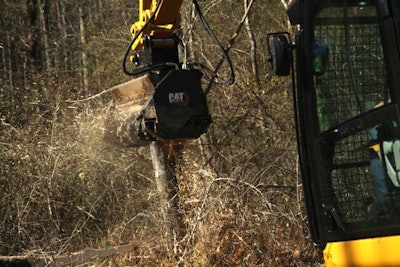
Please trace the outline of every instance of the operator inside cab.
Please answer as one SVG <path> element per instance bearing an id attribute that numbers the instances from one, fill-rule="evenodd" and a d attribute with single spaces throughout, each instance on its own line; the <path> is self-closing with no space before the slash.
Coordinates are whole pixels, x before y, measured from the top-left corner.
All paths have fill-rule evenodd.
<path id="1" fill-rule="evenodd" d="M 385 48 L 382 42 L 376 3 L 372 1 L 361 4 L 356 1 L 339 1 L 340 5 L 337 1 L 324 1 L 313 20 L 312 43 L 311 42 L 314 93 L 315 117 L 318 127 L 315 133 L 317 144 L 316 148 L 322 156 L 317 169 L 317 174 L 322 189 L 320 195 L 328 232 L 328 240 L 334 241 L 360 238 L 377 233 L 376 228 L 387 229 L 400 222 L 400 135 L 398 114 L 390 100 L 392 92 L 389 87 L 389 79 L 385 63 Z M 370 229 L 363 232 L 360 226 Z"/>

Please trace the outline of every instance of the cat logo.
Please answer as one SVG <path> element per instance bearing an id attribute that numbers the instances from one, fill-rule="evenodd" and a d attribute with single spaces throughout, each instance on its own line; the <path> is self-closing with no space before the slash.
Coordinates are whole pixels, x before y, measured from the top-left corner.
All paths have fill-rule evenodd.
<path id="1" fill-rule="evenodd" d="M 187 106 L 189 102 L 190 99 L 187 93 L 185 92 L 176 92 L 174 93 L 169 93 L 168 97 L 169 99 L 169 103 L 174 104 L 176 104 L 180 106 Z"/>

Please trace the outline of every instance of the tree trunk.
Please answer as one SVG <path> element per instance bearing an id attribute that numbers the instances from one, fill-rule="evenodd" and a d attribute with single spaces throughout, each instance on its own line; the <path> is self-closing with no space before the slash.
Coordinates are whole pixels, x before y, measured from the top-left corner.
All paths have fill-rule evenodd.
<path id="1" fill-rule="evenodd" d="M 65 5 L 60 1 L 55 3 L 57 15 L 57 28 L 58 26 L 60 36 L 59 41 L 58 47 L 59 55 L 55 55 L 55 67 L 58 69 L 62 69 L 66 70 L 67 68 L 67 60 L 68 60 L 66 48 L 67 47 L 66 42 L 67 35 L 65 17 Z"/>
<path id="2" fill-rule="evenodd" d="M 153 95 L 154 87 L 150 80 L 147 76 L 142 76 L 115 86 L 105 91 L 113 93 L 115 106 L 111 110 L 105 126 L 105 138 L 110 141 L 117 140 L 116 144 L 141 146 L 149 142 L 141 140 L 135 135 L 136 129 L 132 128 L 138 116 Z M 174 156 L 168 157 L 165 144 L 156 140 L 150 143 L 150 150 L 155 176 L 156 185 L 159 195 L 161 211 L 164 224 L 166 227 L 166 237 L 170 240 L 173 238 L 180 240 L 184 235 L 184 223 L 182 214 L 179 212 L 180 208 L 180 203 L 178 186 L 175 174 L 175 167 L 176 165 Z M 174 153 L 180 153 L 177 148 L 171 145 L 169 150 L 170 154 L 175 155 Z M 166 243 L 171 244 L 171 242 Z"/>
<path id="3" fill-rule="evenodd" d="M 185 50 L 186 57 L 190 58 L 191 59 L 195 59 L 196 55 L 195 55 L 193 47 L 194 41 L 194 32 L 196 13 L 192 3 L 190 6 L 190 16 L 188 20 L 188 23 L 185 23 L 185 26 L 188 30 L 188 42 L 185 46 L 186 52 Z"/>
<path id="4" fill-rule="evenodd" d="M 251 63 L 252 73 L 254 77 L 258 87 L 260 87 L 260 81 L 258 68 L 257 63 L 257 54 L 256 47 L 257 49 L 256 42 L 253 32 L 252 32 L 248 16 L 246 16 L 244 22 L 245 29 L 247 33 L 250 43 L 250 49 Z M 249 5 L 249 0 L 244 0 L 244 5 L 245 11 L 248 7 Z"/>
<path id="5" fill-rule="evenodd" d="M 3 73 L 2 71 L 3 77 L 2 76 L 3 80 L 3 82 L 5 85 L 8 77 L 7 72 L 8 71 L 7 69 L 6 56 L 6 52 L 5 54 L 6 47 L 2 46 L 0 46 L 2 52 L 1 57 L 2 55 L 2 59 Z M 6 31 L 6 37 L 8 33 Z M 7 41 L 7 36 L 6 38 L 6 43 Z M 7 42 L 6 45 L 8 45 Z"/>
<path id="6" fill-rule="evenodd" d="M 9 113 L 11 117 L 7 119 L 13 120 L 13 115 L 14 117 L 16 107 L 15 103 L 15 99 L 14 84 L 12 67 L 13 65 L 13 59 L 12 55 L 11 46 L 10 36 L 8 31 L 6 31 L 6 44 L 8 55 L 8 64 L 4 66 L 8 66 L 8 76 L 9 94 L 8 92 L 9 100 L 8 98 L 9 103 L 10 111 Z"/>
<path id="7" fill-rule="evenodd" d="M 39 17 L 40 29 L 41 38 L 43 46 L 43 52 L 45 67 L 45 69 L 49 69 L 51 66 L 49 52 L 49 48 L 47 32 L 45 17 L 45 0 L 42 4 L 41 0 L 37 0 L 37 4 Z"/>
<path id="8" fill-rule="evenodd" d="M 83 4 L 80 4 L 78 10 L 79 8 L 79 15 L 80 33 L 80 37 L 82 48 L 81 56 L 82 58 L 82 67 L 83 81 L 85 96 L 89 95 L 88 89 L 89 85 L 88 76 L 89 71 L 88 70 L 88 55 L 86 51 L 86 33 L 84 21 L 85 15 L 83 9 Z"/>
<path id="9" fill-rule="evenodd" d="M 6 45 L 8 52 L 8 81 L 10 88 L 10 92 L 13 100 L 13 86 L 14 88 L 13 81 L 12 64 L 12 55 L 10 37 L 8 31 L 6 33 Z M 14 103 L 12 101 L 12 107 L 14 107 Z"/>
<path id="10" fill-rule="evenodd" d="M 285 10 L 287 10 L 288 6 L 290 2 L 289 0 L 281 0 L 281 2 Z M 289 19 L 287 17 L 286 21 L 288 29 L 289 32 L 291 28 L 291 24 Z"/>
<path id="11" fill-rule="evenodd" d="M 175 174 L 175 161 L 173 157 L 168 157 L 164 144 L 158 141 L 150 142 L 150 151 L 154 169 L 157 188 L 160 200 L 160 205 L 164 223 L 167 227 L 167 237 L 170 241 L 172 238 L 180 240 L 184 235 L 184 223 L 182 214 L 180 211 L 180 206 L 179 191 L 177 181 Z M 172 244 L 169 241 L 168 244 Z"/>

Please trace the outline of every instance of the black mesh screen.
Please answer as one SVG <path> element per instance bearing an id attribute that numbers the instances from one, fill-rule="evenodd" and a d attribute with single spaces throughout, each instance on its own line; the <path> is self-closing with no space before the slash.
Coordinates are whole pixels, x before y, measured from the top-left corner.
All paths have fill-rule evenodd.
<path id="1" fill-rule="evenodd" d="M 344 10 L 342 6 L 337 8 L 328 8 L 315 18 L 313 54 L 314 52 L 314 83 L 316 95 L 317 115 L 321 133 L 372 109 L 380 102 L 387 100 L 385 69 L 379 30 L 374 7 L 368 8 L 362 10 L 356 7 Z M 326 191 L 333 202 L 340 219 L 344 224 L 362 221 L 368 219 L 368 206 L 373 202 L 374 194 L 374 187 L 369 162 L 370 158 L 368 134 L 370 129 L 361 129 L 334 144 L 329 186 Z"/>
<path id="2" fill-rule="evenodd" d="M 343 221 L 349 223 L 366 219 L 368 211 L 368 205 L 372 203 L 374 194 L 373 182 L 370 171 L 368 147 L 365 145 L 368 143 L 366 139 L 367 133 L 361 132 L 360 134 L 351 136 L 336 143 L 334 153 L 333 164 L 331 172 L 332 186 L 334 195 L 330 197 L 337 201 L 337 206 Z"/>
<path id="3" fill-rule="evenodd" d="M 380 42 L 378 25 L 372 19 L 360 18 L 358 24 L 340 25 L 332 25 L 328 23 L 335 22 L 330 19 L 322 19 L 318 22 L 326 24 L 320 24 L 315 27 L 314 35 L 317 40 L 327 47 L 328 60 L 326 70 L 322 75 L 317 75 L 315 80 L 318 103 L 320 129 L 323 131 L 373 108 L 378 103 L 384 100 L 385 96 L 385 69 L 382 52 L 382 47 Z M 351 22 L 358 22 L 352 18 Z M 335 21 L 336 22 L 344 21 L 344 19 Z"/>

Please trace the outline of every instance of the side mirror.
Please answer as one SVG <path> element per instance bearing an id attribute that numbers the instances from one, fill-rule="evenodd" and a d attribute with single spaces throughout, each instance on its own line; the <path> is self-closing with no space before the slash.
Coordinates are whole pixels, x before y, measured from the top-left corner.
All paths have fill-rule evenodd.
<path id="1" fill-rule="evenodd" d="M 269 52 L 268 60 L 271 64 L 274 71 L 275 75 L 282 76 L 289 76 L 292 63 L 291 45 L 289 42 L 289 33 L 285 32 L 283 33 L 276 33 L 268 34 L 267 37 L 268 52 Z"/>

